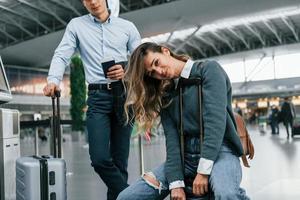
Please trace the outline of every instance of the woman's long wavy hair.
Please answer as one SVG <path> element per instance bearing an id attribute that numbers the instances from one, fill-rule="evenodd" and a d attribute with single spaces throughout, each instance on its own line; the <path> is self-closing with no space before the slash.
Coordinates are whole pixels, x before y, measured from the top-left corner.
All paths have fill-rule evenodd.
<path id="1" fill-rule="evenodd" d="M 161 108 L 167 105 L 169 103 L 163 101 L 163 96 L 166 90 L 173 84 L 173 80 L 159 80 L 151 77 L 146 74 L 144 63 L 145 58 L 149 52 L 157 52 L 162 53 L 162 46 L 154 43 L 148 42 L 142 44 L 135 49 L 130 58 L 128 67 L 124 77 L 124 81 L 126 86 L 127 92 L 127 96 L 126 101 L 124 106 L 127 122 L 131 122 L 131 119 L 135 119 L 138 125 L 138 130 L 142 129 L 146 130 L 152 127 L 153 124 L 159 113 Z M 181 55 L 174 54 L 168 47 L 171 56 L 179 60 L 183 61 L 187 61 L 189 57 Z"/>

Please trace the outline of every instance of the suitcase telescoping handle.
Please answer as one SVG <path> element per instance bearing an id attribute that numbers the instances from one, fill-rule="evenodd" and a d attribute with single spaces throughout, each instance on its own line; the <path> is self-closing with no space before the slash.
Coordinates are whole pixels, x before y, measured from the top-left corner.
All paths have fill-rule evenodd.
<path id="1" fill-rule="evenodd" d="M 61 139 L 60 120 L 60 95 L 61 97 L 60 91 L 55 91 L 55 96 L 52 96 L 52 103 L 53 115 L 52 119 L 53 131 L 52 141 L 53 149 L 53 153 L 55 158 L 62 158 L 62 148 Z M 55 103 L 55 98 L 56 100 L 56 106 Z"/>
<path id="2" fill-rule="evenodd" d="M 204 135 L 203 121 L 202 112 L 203 114 L 202 101 L 202 80 L 199 78 L 196 78 L 192 79 L 180 79 L 179 88 L 179 126 L 180 142 L 181 156 L 182 162 L 182 166 L 184 170 L 184 153 L 185 155 L 184 148 L 184 138 L 185 140 L 184 133 L 183 114 L 183 87 L 188 86 L 196 85 L 198 88 L 198 106 L 199 126 L 199 130 L 200 146 L 202 147 Z"/>
<path id="3" fill-rule="evenodd" d="M 200 144 L 202 149 L 202 146 L 204 138 L 204 132 L 203 115 L 202 117 L 203 111 L 203 100 L 202 83 L 202 79 L 200 78 L 197 78 L 193 79 L 181 79 L 179 85 L 179 113 L 180 111 L 179 119 L 179 123 L 180 141 L 181 149 L 182 165 L 184 170 L 184 133 L 183 114 L 183 86 L 187 86 L 196 85 L 198 88 L 198 95 L 197 93 L 198 98 L 198 102 L 199 130 Z M 210 185 L 207 197 L 209 199 L 208 200 L 212 199 L 213 196 L 212 191 Z M 200 68 L 202 68 L 204 64 L 200 63 Z"/>

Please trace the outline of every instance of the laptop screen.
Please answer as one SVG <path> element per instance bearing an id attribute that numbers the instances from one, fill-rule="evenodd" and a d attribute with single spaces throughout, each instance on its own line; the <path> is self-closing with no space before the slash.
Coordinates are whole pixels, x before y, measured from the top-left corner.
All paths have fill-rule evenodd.
<path id="1" fill-rule="evenodd" d="M 12 97 L 9 85 L 7 79 L 5 71 L 1 57 L 0 55 L 0 103 L 5 103 L 11 100 L 12 98 Z"/>

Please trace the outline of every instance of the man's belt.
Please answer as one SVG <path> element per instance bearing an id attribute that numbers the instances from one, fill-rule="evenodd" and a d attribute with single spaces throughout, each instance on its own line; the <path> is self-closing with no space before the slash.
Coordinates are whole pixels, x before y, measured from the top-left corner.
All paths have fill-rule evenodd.
<path id="1" fill-rule="evenodd" d="M 113 82 L 105 84 L 89 84 L 88 86 L 88 90 L 110 90 L 115 87 L 118 87 L 123 86 L 122 82 L 120 81 L 115 81 L 117 82 Z"/>

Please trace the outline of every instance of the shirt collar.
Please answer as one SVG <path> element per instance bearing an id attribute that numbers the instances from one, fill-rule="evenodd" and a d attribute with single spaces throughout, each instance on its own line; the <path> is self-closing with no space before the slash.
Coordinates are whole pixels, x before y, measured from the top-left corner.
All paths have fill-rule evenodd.
<path id="1" fill-rule="evenodd" d="M 183 78 L 184 78 L 188 79 L 190 75 L 192 67 L 193 67 L 194 61 L 193 61 L 189 59 L 185 64 L 182 71 L 181 72 L 180 76 Z"/>
<path id="2" fill-rule="evenodd" d="M 94 22 L 97 22 L 103 24 L 110 23 L 111 21 L 111 17 L 110 13 L 108 19 L 104 22 L 102 22 L 97 18 L 90 13 L 89 15 L 90 19 Z"/>
<path id="3" fill-rule="evenodd" d="M 181 72 L 180 77 L 187 79 L 189 78 L 191 72 L 192 66 L 193 68 L 194 61 L 193 61 L 190 59 L 188 59 L 184 66 L 182 71 Z M 176 78 L 174 79 L 175 89 L 176 89 L 178 85 L 179 79 L 180 78 Z"/>

